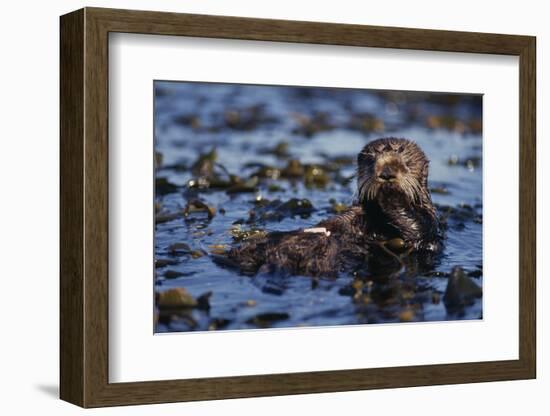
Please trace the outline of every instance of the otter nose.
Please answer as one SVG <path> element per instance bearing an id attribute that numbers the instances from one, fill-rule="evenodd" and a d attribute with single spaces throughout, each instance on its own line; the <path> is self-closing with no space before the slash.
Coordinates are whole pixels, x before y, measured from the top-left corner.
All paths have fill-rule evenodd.
<path id="1" fill-rule="evenodd" d="M 387 181 L 397 178 L 394 172 L 390 167 L 386 166 L 382 169 L 382 170 L 379 175 L 379 179 L 380 178 Z"/>

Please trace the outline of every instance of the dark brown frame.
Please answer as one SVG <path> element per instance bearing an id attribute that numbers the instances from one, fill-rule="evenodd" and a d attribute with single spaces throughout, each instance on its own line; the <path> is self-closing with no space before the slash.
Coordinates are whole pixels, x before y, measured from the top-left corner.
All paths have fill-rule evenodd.
<path id="1" fill-rule="evenodd" d="M 152 12 L 91 8 L 84 8 L 61 17 L 61 96 L 61 159 L 60 332 L 60 395 L 63 400 L 85 407 L 137 404 L 358 390 L 368 389 L 536 378 L 535 286 L 536 212 L 535 168 L 536 42 L 535 37 L 523 36 L 397 28 Z M 511 55 L 520 56 L 520 146 L 520 187 L 519 360 L 332 371 L 127 383 L 108 383 L 108 36 L 109 32 L 117 32 L 340 45 Z"/>

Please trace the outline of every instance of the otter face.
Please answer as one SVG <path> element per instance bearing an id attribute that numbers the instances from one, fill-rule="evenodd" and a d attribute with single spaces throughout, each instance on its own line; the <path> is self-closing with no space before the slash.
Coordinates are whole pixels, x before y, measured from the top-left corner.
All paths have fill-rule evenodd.
<path id="1" fill-rule="evenodd" d="M 408 203 L 420 202 L 427 192 L 428 160 L 422 150 L 413 142 L 405 139 L 391 138 L 383 138 L 371 142 L 362 149 L 358 156 L 358 187 L 359 199 L 361 203 L 376 199 L 383 195 L 402 195 Z"/>

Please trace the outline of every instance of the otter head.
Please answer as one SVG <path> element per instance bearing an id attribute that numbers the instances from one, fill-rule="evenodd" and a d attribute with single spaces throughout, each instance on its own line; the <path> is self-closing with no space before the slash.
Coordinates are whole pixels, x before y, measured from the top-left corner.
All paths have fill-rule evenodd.
<path id="1" fill-rule="evenodd" d="M 364 147 L 358 156 L 358 186 L 359 202 L 364 205 L 372 201 L 392 200 L 394 204 L 415 205 L 430 201 L 429 193 L 427 187 L 428 168 L 429 162 L 424 153 L 416 143 L 405 139 L 397 138 L 383 138 L 371 142 Z"/>
<path id="2" fill-rule="evenodd" d="M 441 234 L 435 209 L 432 203 L 428 185 L 428 169 L 429 161 L 420 147 L 413 142 L 405 139 L 391 138 L 383 138 L 371 142 L 362 149 L 358 156 L 358 189 L 359 201 L 368 217 L 367 232 L 385 238 L 400 237 L 409 245 L 418 250 L 433 252 L 440 251 Z"/>

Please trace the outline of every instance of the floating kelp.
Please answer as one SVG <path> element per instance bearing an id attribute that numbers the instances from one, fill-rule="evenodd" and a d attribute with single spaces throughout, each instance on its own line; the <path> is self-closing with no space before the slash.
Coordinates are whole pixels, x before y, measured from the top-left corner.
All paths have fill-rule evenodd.
<path id="1" fill-rule="evenodd" d="M 162 211 L 155 214 L 155 223 L 158 224 L 164 223 L 175 220 L 179 218 L 182 218 L 183 214 L 180 210 L 180 212 L 166 212 Z"/>
<path id="2" fill-rule="evenodd" d="M 350 284 L 343 287 L 339 289 L 339 294 L 343 296 L 348 296 L 352 297 L 356 301 L 369 302 L 369 292 L 373 282 L 364 280 L 359 278 L 355 278 Z"/>
<path id="3" fill-rule="evenodd" d="M 261 180 L 271 180 L 286 179 L 294 183 L 299 180 L 303 181 L 306 187 L 311 188 L 325 188 L 332 180 L 329 173 L 337 172 L 339 168 L 333 165 L 315 164 L 302 164 L 300 160 L 296 159 L 290 159 L 285 167 L 281 168 L 277 167 L 259 164 L 254 164 L 255 170 L 248 176 L 252 179 Z M 267 186 L 272 186 L 272 191 L 284 189 L 278 185 L 271 183 Z"/>
<path id="4" fill-rule="evenodd" d="M 432 129 L 444 129 L 453 131 L 462 134 L 466 132 L 467 126 L 464 122 L 451 115 L 430 115 L 425 119 L 426 126 Z"/>
<path id="5" fill-rule="evenodd" d="M 199 177 L 201 178 L 196 178 L 188 180 L 187 186 L 190 190 L 197 191 L 206 190 L 210 188 L 211 183 L 209 179 L 205 177 Z"/>
<path id="6" fill-rule="evenodd" d="M 179 188 L 174 184 L 168 181 L 168 179 L 163 177 L 157 177 L 155 180 L 155 192 L 157 196 L 161 196 L 176 192 Z"/>
<path id="7" fill-rule="evenodd" d="M 376 133 L 382 133 L 385 129 L 384 120 L 372 114 L 368 113 L 358 113 L 352 115 L 347 128 L 367 134 Z"/>
<path id="8" fill-rule="evenodd" d="M 231 322 L 230 320 L 222 318 L 213 318 L 208 325 L 208 330 L 211 331 L 223 329 L 227 327 Z"/>
<path id="9" fill-rule="evenodd" d="M 176 124 L 178 124 L 189 127 L 195 130 L 200 130 L 202 126 L 202 124 L 198 115 L 194 114 L 183 114 L 177 116 L 173 119 Z"/>
<path id="10" fill-rule="evenodd" d="M 194 214 L 206 214 L 208 219 L 212 219 L 216 215 L 216 210 L 214 207 L 209 205 L 202 201 L 197 199 L 189 200 L 183 211 L 183 214 L 186 218 Z"/>
<path id="11" fill-rule="evenodd" d="M 310 165 L 306 167 L 304 174 L 304 182 L 307 187 L 311 187 L 324 188 L 329 183 L 330 179 L 327 173 L 322 167 L 314 165 Z"/>
<path id="12" fill-rule="evenodd" d="M 155 261 L 155 266 L 156 268 L 160 268 L 172 265 L 174 265 L 178 264 L 178 260 L 177 259 L 169 258 L 156 258 Z"/>
<path id="13" fill-rule="evenodd" d="M 411 322 L 415 320 L 416 320 L 416 313 L 415 308 L 411 307 L 412 306 L 408 306 L 399 312 L 399 321 L 404 322 Z"/>
<path id="14" fill-rule="evenodd" d="M 164 164 L 158 169 L 164 172 L 169 171 L 173 171 L 179 173 L 183 172 L 187 172 L 190 168 L 188 164 L 187 159 L 182 159 L 174 162 L 170 164 Z"/>
<path id="15" fill-rule="evenodd" d="M 479 278 L 483 275 L 483 271 L 481 267 L 480 267 L 476 270 L 475 270 L 467 272 L 468 276 L 470 277 Z"/>
<path id="16" fill-rule="evenodd" d="M 190 253 L 191 257 L 194 259 L 196 259 L 204 256 L 208 254 L 205 251 L 201 250 L 192 250 Z"/>
<path id="17" fill-rule="evenodd" d="M 368 275 L 364 276 L 358 276 L 349 284 L 339 290 L 340 295 L 350 297 L 356 308 L 357 315 L 361 317 L 361 321 L 368 323 L 383 322 L 406 322 L 423 320 L 423 309 L 422 305 L 428 302 L 431 303 L 435 293 L 431 287 L 419 284 L 416 280 L 397 275 L 391 276 L 383 276 Z"/>
<path id="18" fill-rule="evenodd" d="M 188 330 L 196 329 L 207 314 L 210 309 L 210 297 L 213 295 L 211 291 L 204 293 L 195 299 L 185 288 L 177 287 L 155 293 L 155 306 L 157 323 L 168 326 L 174 325 L 178 327 L 184 326 Z"/>
<path id="19" fill-rule="evenodd" d="M 280 178 L 282 174 L 280 169 L 275 167 L 263 165 L 256 170 L 252 173 L 250 174 L 250 178 L 271 179 L 276 180 Z"/>
<path id="20" fill-rule="evenodd" d="M 436 270 L 431 270 L 433 271 L 428 271 L 423 273 L 423 276 L 430 277 L 448 278 L 452 274 L 449 272 L 442 271 Z M 470 271 L 462 269 L 462 270 L 467 276 L 471 277 L 476 278 L 476 279 L 481 277 L 483 273 L 481 268 L 480 268 L 476 270 L 470 270 Z"/>
<path id="21" fill-rule="evenodd" d="M 226 193 L 230 194 L 245 193 L 252 193 L 257 191 L 258 178 L 256 176 L 247 180 L 242 180 L 241 178 L 231 175 L 231 182 L 230 186 L 226 189 Z"/>
<path id="22" fill-rule="evenodd" d="M 467 204 L 460 204 L 456 206 L 442 205 L 438 204 L 434 204 L 437 210 L 440 215 L 440 219 L 444 227 L 448 225 L 453 221 L 455 226 L 458 223 L 463 223 L 469 221 L 480 224 L 482 223 L 482 215 L 475 210 L 477 209 Z"/>
<path id="23" fill-rule="evenodd" d="M 188 274 L 190 273 L 179 272 L 181 271 L 171 269 L 167 269 L 169 270 L 164 271 L 163 276 L 164 278 L 169 279 L 174 279 L 182 277 L 190 275 Z"/>
<path id="24" fill-rule="evenodd" d="M 471 171 L 481 166 L 481 157 L 477 156 L 474 156 L 462 159 L 455 155 L 454 155 L 449 158 L 447 162 L 449 166 L 462 166 L 467 168 Z"/>
<path id="25" fill-rule="evenodd" d="M 168 249 L 172 254 L 177 255 L 185 255 L 190 257 L 194 259 L 202 257 L 207 254 L 204 250 L 200 249 L 193 249 L 189 244 L 182 242 L 177 242 L 179 243 L 174 243 L 169 246 Z"/>
<path id="26" fill-rule="evenodd" d="M 304 165 L 297 159 L 291 159 L 285 168 L 281 170 L 281 176 L 285 178 L 293 179 L 297 178 L 301 178 L 304 176 L 306 169 Z"/>
<path id="27" fill-rule="evenodd" d="M 433 194 L 444 195 L 449 195 L 450 193 L 450 192 L 446 186 L 442 186 L 442 185 L 440 186 L 434 186 L 430 188 L 430 192 Z"/>
<path id="28" fill-rule="evenodd" d="M 477 134 L 481 134 L 482 132 L 483 127 L 483 123 L 481 118 L 473 118 L 468 121 L 468 126 L 470 133 Z"/>
<path id="29" fill-rule="evenodd" d="M 218 156 L 216 148 L 213 148 L 212 150 L 206 153 L 200 155 L 191 167 L 191 171 L 195 176 L 200 177 L 205 177 L 209 178 L 215 176 L 214 169 Z"/>
<path id="30" fill-rule="evenodd" d="M 305 136 L 310 137 L 320 132 L 329 131 L 334 129 L 335 125 L 331 122 L 329 114 L 324 112 L 315 112 L 314 114 L 310 115 L 295 113 L 294 112 L 293 117 L 297 124 L 293 131 L 293 133 Z"/>
<path id="31" fill-rule="evenodd" d="M 339 202 L 338 202 L 334 199 L 330 199 L 329 201 L 330 205 L 329 212 L 337 214 L 341 214 L 349 209 L 349 205 Z"/>
<path id="32" fill-rule="evenodd" d="M 186 289 L 177 287 L 179 288 L 173 288 L 156 294 L 156 304 L 159 310 L 173 309 L 192 308 L 196 307 L 198 304 L 196 299 L 188 293 Z"/>
<path id="33" fill-rule="evenodd" d="M 246 193 L 254 192 L 257 190 L 256 186 L 258 182 L 258 178 L 253 178 L 246 180 L 244 180 L 235 175 L 229 175 L 224 178 L 220 177 L 221 176 L 206 177 L 190 180 L 188 184 L 189 189 L 204 190 L 223 190 L 229 194 Z"/>
<path id="34" fill-rule="evenodd" d="M 452 115 L 430 115 L 425 119 L 426 126 L 431 129 L 446 129 L 461 134 L 469 133 L 478 134 L 482 132 L 482 124 L 481 119 L 476 118 L 467 120 L 460 119 Z"/>
<path id="35" fill-rule="evenodd" d="M 356 161 L 356 155 L 340 155 L 332 156 L 325 153 L 321 152 L 317 154 L 325 160 L 323 166 L 326 170 L 335 172 L 344 167 L 351 166 L 355 165 Z"/>
<path id="36" fill-rule="evenodd" d="M 262 328 L 266 328 L 271 326 L 276 322 L 289 319 L 290 315 L 288 313 L 269 312 L 265 313 L 259 314 L 253 317 L 246 321 L 249 324 Z"/>
<path id="37" fill-rule="evenodd" d="M 222 244 L 217 244 L 213 245 L 209 245 L 208 247 L 209 249 L 211 254 L 219 255 L 223 255 L 226 254 L 226 253 L 230 247 L 226 245 Z"/>
<path id="38" fill-rule="evenodd" d="M 231 228 L 230 232 L 235 242 L 240 242 L 251 239 L 256 238 L 262 238 L 267 235 L 267 231 L 260 229 L 254 228 L 246 229 L 242 229 L 241 224 L 236 224 Z"/>
<path id="39" fill-rule="evenodd" d="M 255 129 L 260 125 L 271 124 L 279 121 L 274 116 L 268 115 L 265 108 L 266 106 L 262 104 L 256 104 L 248 107 L 229 109 L 225 111 L 224 116 L 225 126 L 231 129 L 238 130 L 247 131 Z"/>
<path id="40" fill-rule="evenodd" d="M 272 147 L 268 147 L 260 150 L 259 153 L 262 154 L 269 154 L 274 156 L 280 159 L 285 159 L 289 157 L 290 156 L 289 147 L 289 143 L 286 141 L 281 141 L 274 146 Z"/>
<path id="41" fill-rule="evenodd" d="M 386 247 L 395 252 L 399 252 L 403 251 L 407 249 L 407 246 L 405 242 L 402 238 L 393 238 L 391 239 L 386 241 L 385 244 Z"/>
<path id="42" fill-rule="evenodd" d="M 190 245 L 186 243 L 182 242 L 178 242 L 171 244 L 168 248 L 169 251 L 174 254 L 180 253 L 181 254 L 187 254 L 191 252 L 192 250 Z"/>
<path id="43" fill-rule="evenodd" d="M 162 164 L 163 160 L 163 156 L 160 152 L 156 151 L 154 153 L 154 158 L 155 168 L 158 169 Z"/>
<path id="44" fill-rule="evenodd" d="M 434 277 L 445 278 L 449 276 L 451 274 L 447 272 L 434 270 L 435 271 L 430 271 L 424 272 L 423 276 L 430 277 Z"/>
<path id="45" fill-rule="evenodd" d="M 267 188 L 268 191 L 272 193 L 279 192 L 284 192 L 287 190 L 281 186 L 277 184 L 269 184 Z"/>
<path id="46" fill-rule="evenodd" d="M 240 108 L 229 108 L 220 113 L 217 112 L 210 114 L 208 118 L 202 118 L 197 114 L 193 113 L 181 114 L 173 118 L 174 123 L 193 129 L 196 133 L 205 132 L 213 133 L 228 129 L 240 131 L 248 131 L 256 129 L 260 126 L 268 125 L 278 122 L 277 118 L 267 113 L 265 104 L 257 104 L 251 106 Z"/>
<path id="47" fill-rule="evenodd" d="M 252 177 L 248 179 L 243 179 L 237 175 L 231 174 L 228 171 L 223 165 L 217 162 L 217 153 L 214 149 L 208 153 L 200 155 L 196 162 L 192 166 L 191 170 L 195 177 L 189 180 L 187 184 L 188 188 L 192 190 L 224 190 L 229 194 L 249 192 L 255 192 L 258 181 L 258 177 Z"/>
<path id="48" fill-rule="evenodd" d="M 249 218 L 247 222 L 252 223 L 258 221 L 280 221 L 287 217 L 299 216 L 303 218 L 307 217 L 316 210 L 308 199 L 303 199 L 293 198 L 284 202 L 278 199 L 269 202 L 251 210 L 249 213 Z"/>

